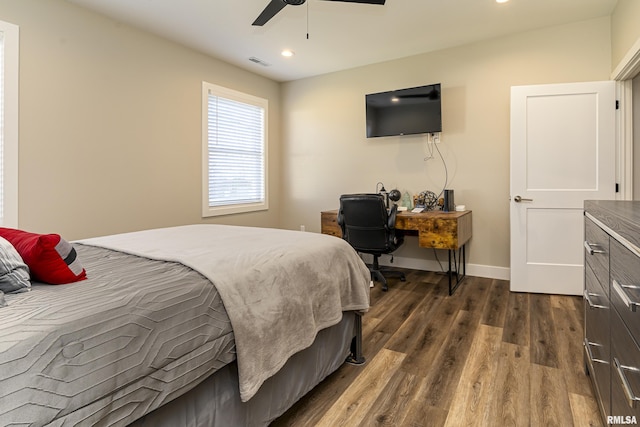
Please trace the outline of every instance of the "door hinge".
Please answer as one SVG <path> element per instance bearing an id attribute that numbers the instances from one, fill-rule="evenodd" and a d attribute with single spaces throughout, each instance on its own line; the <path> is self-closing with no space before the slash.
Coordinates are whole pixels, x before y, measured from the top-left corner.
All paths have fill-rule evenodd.
<path id="1" fill-rule="evenodd" d="M 615 193 L 618 193 L 619 191 L 619 183 L 616 183 L 615 186 Z"/>
<path id="2" fill-rule="evenodd" d="M 615 103 L 615 109 L 618 110 L 619 110 L 620 106 L 619 104 L 619 100 L 616 100 Z"/>

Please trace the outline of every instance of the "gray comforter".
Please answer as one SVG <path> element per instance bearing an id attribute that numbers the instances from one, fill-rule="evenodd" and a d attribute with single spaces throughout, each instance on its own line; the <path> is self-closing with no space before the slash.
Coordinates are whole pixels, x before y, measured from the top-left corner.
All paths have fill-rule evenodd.
<path id="1" fill-rule="evenodd" d="M 53 425 L 125 425 L 188 390 L 235 358 L 234 341 L 230 323 L 218 292 L 205 277 L 187 267 L 178 264 L 145 259 L 105 249 L 75 245 L 78 255 L 88 272 L 88 280 L 72 284 L 55 286 L 34 283 L 31 292 L 5 296 L 9 305 L 0 309 L 0 425 Z"/>

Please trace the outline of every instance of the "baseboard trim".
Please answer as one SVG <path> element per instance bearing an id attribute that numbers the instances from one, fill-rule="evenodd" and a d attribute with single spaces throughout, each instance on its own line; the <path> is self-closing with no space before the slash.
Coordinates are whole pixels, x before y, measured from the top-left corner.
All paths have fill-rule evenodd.
<path id="1" fill-rule="evenodd" d="M 440 259 L 440 263 L 434 260 L 420 259 L 394 256 L 394 263 L 390 263 L 390 258 L 386 256 L 380 257 L 380 265 L 426 271 L 435 271 L 439 272 L 448 271 L 448 259 L 446 255 Z M 468 263 L 466 267 L 466 274 L 472 276 L 503 280 L 510 280 L 510 268 L 475 264 Z M 371 257 L 363 253 L 363 258 L 367 262 L 371 262 Z"/>

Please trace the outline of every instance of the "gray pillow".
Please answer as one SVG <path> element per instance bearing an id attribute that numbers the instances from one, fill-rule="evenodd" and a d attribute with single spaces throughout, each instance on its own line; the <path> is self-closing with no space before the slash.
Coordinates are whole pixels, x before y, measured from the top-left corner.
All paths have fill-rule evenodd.
<path id="1" fill-rule="evenodd" d="M 13 293 L 29 291 L 31 287 L 29 269 L 11 243 L 5 239 L 0 237 L 0 290 L 4 293 Z"/>
<path id="2" fill-rule="evenodd" d="M 0 308 L 5 306 L 7 305 L 5 299 L 4 294 L 1 290 L 0 293 Z"/>

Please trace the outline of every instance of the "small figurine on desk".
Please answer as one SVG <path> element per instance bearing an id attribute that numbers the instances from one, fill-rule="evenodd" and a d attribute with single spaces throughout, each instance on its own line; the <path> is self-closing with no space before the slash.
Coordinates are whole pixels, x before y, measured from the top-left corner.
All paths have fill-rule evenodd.
<path id="1" fill-rule="evenodd" d="M 402 198 L 402 206 L 406 208 L 407 210 L 411 210 L 413 207 L 413 203 L 412 203 L 410 194 L 408 192 L 406 190 Z"/>
<path id="2" fill-rule="evenodd" d="M 438 203 L 438 198 L 436 194 L 427 190 L 420 193 L 415 199 L 415 207 L 421 207 L 425 210 L 435 210 Z"/>

